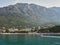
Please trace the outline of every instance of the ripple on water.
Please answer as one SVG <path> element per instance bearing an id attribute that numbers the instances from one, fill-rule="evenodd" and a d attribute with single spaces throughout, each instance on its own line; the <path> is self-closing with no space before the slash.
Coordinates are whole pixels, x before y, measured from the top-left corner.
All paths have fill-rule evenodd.
<path id="1" fill-rule="evenodd" d="M 60 42 L 56 42 L 51 45 L 60 45 Z"/>

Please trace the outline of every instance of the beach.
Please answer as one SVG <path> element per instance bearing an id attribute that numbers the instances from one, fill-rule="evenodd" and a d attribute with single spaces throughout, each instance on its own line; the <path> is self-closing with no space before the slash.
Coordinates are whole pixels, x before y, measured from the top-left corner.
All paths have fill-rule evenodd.
<path id="1" fill-rule="evenodd" d="M 0 33 L 1 34 L 60 34 L 60 33 Z"/>

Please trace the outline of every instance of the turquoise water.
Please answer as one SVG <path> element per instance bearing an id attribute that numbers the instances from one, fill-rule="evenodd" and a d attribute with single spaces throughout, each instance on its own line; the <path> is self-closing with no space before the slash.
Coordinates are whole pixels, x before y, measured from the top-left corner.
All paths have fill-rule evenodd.
<path id="1" fill-rule="evenodd" d="M 7 35 L 1 34 L 0 37 L 0 45 L 60 45 L 60 36 L 42 36 L 38 34 L 14 34 L 10 35 L 6 34 Z"/>

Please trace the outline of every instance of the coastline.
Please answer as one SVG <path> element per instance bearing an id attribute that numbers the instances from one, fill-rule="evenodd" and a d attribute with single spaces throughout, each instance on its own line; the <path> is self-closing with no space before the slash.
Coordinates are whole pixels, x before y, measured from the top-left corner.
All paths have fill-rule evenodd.
<path id="1" fill-rule="evenodd" d="M 60 34 L 60 33 L 0 33 L 1 34 Z"/>

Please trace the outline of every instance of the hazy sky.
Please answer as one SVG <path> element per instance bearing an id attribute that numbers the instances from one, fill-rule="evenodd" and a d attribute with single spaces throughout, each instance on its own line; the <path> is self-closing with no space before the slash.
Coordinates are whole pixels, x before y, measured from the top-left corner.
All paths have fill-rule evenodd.
<path id="1" fill-rule="evenodd" d="M 51 7 L 55 6 L 60 7 L 60 0 L 0 0 L 0 7 L 1 7 L 9 5 L 15 4 L 19 2 L 20 3 L 33 3 L 43 6 L 47 7 Z"/>

